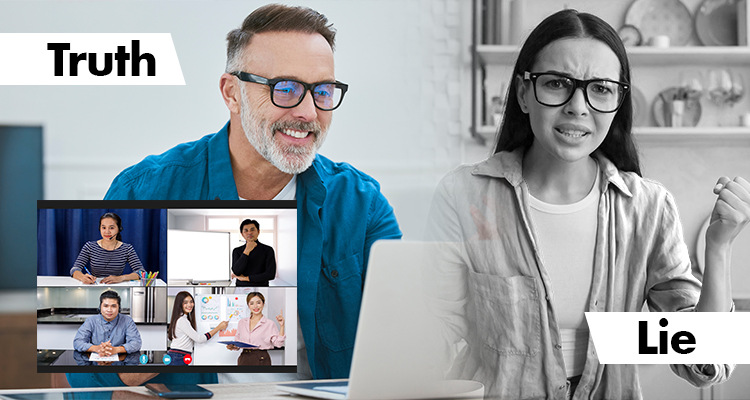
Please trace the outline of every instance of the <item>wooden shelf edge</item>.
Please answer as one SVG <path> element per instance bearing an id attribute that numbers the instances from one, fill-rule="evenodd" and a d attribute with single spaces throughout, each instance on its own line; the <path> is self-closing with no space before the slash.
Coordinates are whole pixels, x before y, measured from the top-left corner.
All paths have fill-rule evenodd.
<path id="1" fill-rule="evenodd" d="M 698 143 L 704 143 L 722 145 L 729 143 L 737 143 L 750 145 L 750 127 L 686 127 L 682 128 L 660 127 L 635 127 L 633 132 L 639 142 L 646 143 L 666 142 L 671 143 L 685 143 L 689 144 Z M 497 132 L 495 126 L 478 126 L 476 131 L 484 136 L 493 135 Z"/>
<path id="2" fill-rule="evenodd" d="M 643 66 L 652 66 L 670 65 L 676 63 L 705 64 L 714 64 L 718 61 L 733 64 L 741 64 L 750 63 L 750 46 L 691 46 L 660 48 L 643 46 L 639 47 L 626 47 L 631 64 Z M 477 45 L 477 52 L 483 64 L 510 64 L 514 63 L 521 45 Z"/>
<path id="3" fill-rule="evenodd" d="M 646 127 L 634 128 L 634 132 L 638 141 L 644 143 L 666 143 L 675 144 L 677 143 L 691 145 L 695 144 L 716 145 L 739 144 L 750 145 L 750 128 L 746 127 L 702 127 L 680 128 Z"/>
<path id="4" fill-rule="evenodd" d="M 648 135 L 678 135 L 683 136 L 702 135 L 733 136 L 750 138 L 750 127 L 741 127 L 737 126 L 725 127 L 699 127 L 683 127 L 679 128 L 673 127 L 637 127 L 633 128 L 633 132 L 637 134 Z"/>

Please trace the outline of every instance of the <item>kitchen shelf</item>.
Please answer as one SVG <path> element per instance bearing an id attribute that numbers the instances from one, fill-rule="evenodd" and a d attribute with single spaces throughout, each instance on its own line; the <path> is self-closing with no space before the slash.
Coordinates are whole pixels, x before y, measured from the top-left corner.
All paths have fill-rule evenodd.
<path id="1" fill-rule="evenodd" d="M 496 128 L 492 126 L 481 125 L 487 122 L 491 95 L 499 91 L 503 91 L 504 85 L 498 83 L 497 79 L 498 74 L 508 74 L 514 66 L 522 44 L 480 44 L 484 9 L 480 0 L 474 0 L 475 11 L 473 21 L 475 33 L 472 44 L 472 78 L 471 137 L 480 144 L 490 142 L 494 139 Z M 701 46 L 697 45 L 660 48 L 647 46 L 634 46 L 626 48 L 633 72 L 650 78 L 643 81 L 651 84 L 655 77 L 666 76 L 673 73 L 675 66 L 683 67 L 734 68 L 745 74 L 750 63 L 750 46 Z M 648 127 L 634 128 L 634 133 L 641 144 L 699 144 L 708 146 L 731 145 L 750 146 L 750 127 L 718 127 L 703 126 L 683 128 Z M 715 118 L 703 123 L 716 124 Z"/>
<path id="2" fill-rule="evenodd" d="M 627 48 L 628 56 L 632 65 L 637 66 L 671 66 L 688 64 L 695 65 L 718 65 L 741 64 L 745 67 L 750 61 L 750 47 L 744 46 L 696 46 L 692 47 L 675 47 L 665 48 L 643 47 L 631 47 Z"/>
<path id="3" fill-rule="evenodd" d="M 696 143 L 712 143 L 724 145 L 728 143 L 738 143 L 750 145 L 750 127 L 684 127 L 680 128 L 666 127 L 635 127 L 633 131 L 637 139 L 641 143 L 653 143 L 666 142 L 673 143 L 677 142 L 689 144 Z M 481 126 L 477 128 L 477 133 L 486 138 L 493 138 L 496 132 L 496 128 L 492 126 Z"/>
<path id="4" fill-rule="evenodd" d="M 684 127 L 680 128 L 666 127 L 637 127 L 633 129 L 637 139 L 642 143 L 655 143 L 662 142 L 692 144 L 696 143 L 717 144 L 725 145 L 730 143 L 750 145 L 750 127 Z"/>
<path id="5" fill-rule="evenodd" d="M 476 50 L 483 65 L 494 64 L 505 64 L 513 66 L 520 50 L 520 45 L 477 45 Z"/>
<path id="6" fill-rule="evenodd" d="M 628 56 L 632 66 L 670 66 L 684 64 L 698 65 L 737 64 L 747 65 L 750 61 L 750 46 L 702 46 L 658 48 L 641 46 L 643 47 L 627 47 Z M 520 50 L 520 45 L 477 45 L 477 53 L 483 65 L 497 64 L 513 66 Z"/>

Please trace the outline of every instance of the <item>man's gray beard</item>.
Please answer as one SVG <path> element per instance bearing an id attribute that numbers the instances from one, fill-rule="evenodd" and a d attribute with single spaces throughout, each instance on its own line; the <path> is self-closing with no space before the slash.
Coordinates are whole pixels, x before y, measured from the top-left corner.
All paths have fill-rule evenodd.
<path id="1" fill-rule="evenodd" d="M 241 108 L 240 113 L 241 123 L 247 139 L 261 156 L 282 172 L 289 174 L 296 174 L 306 171 L 311 165 L 317 152 L 324 140 L 327 132 L 323 130 L 317 122 L 299 122 L 295 121 L 283 122 L 275 122 L 269 126 L 269 122 L 252 111 L 241 85 Z M 313 135 L 313 141 L 312 146 L 305 146 L 283 145 L 274 139 L 275 132 L 287 128 L 302 131 L 310 131 L 309 135 Z"/>

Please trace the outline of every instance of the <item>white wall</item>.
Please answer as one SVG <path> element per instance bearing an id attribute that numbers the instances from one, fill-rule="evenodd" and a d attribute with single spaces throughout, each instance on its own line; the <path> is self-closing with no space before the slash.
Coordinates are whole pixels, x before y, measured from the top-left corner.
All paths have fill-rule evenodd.
<path id="1" fill-rule="evenodd" d="M 170 212 L 169 215 L 174 217 L 174 223 L 171 222 L 171 218 L 169 225 L 168 224 L 169 229 L 173 229 L 195 231 L 203 231 L 207 230 L 206 221 L 206 217 L 203 215 L 174 215 Z"/>
<path id="2" fill-rule="evenodd" d="M 278 245 L 276 251 L 278 279 L 293 285 L 297 284 L 297 214 L 295 209 L 294 212 L 284 212 L 279 214 L 277 218 L 277 241 Z"/>
<path id="3" fill-rule="evenodd" d="M 222 127 L 229 115 L 218 92 L 218 81 L 225 64 L 225 33 L 239 26 L 246 15 L 266 1 L 145 1 L 64 1 L 6 2 L 0 3 L 0 24 L 5 32 L 166 32 L 171 33 L 185 79 L 186 86 L 81 86 L 4 86 L 0 98 L 0 124 L 41 125 L 44 129 L 45 198 L 50 199 L 100 199 L 117 173 L 148 155 L 161 153 L 178 143 L 195 140 Z M 324 13 L 338 30 L 336 53 L 336 78 L 351 85 L 343 105 L 335 113 L 331 131 L 321 153 L 335 160 L 349 162 L 378 179 L 397 214 L 406 235 L 422 235 L 427 203 L 439 176 L 458 162 L 458 135 L 468 130 L 468 70 L 462 66 L 468 64 L 468 23 L 471 1 L 449 0 L 322 0 L 298 2 Z"/>

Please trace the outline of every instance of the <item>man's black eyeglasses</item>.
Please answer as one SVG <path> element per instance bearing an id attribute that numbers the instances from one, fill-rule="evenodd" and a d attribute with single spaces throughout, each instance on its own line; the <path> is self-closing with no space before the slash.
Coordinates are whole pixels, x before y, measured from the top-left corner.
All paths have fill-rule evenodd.
<path id="1" fill-rule="evenodd" d="M 271 88 L 271 100 L 274 105 L 281 108 L 293 108 L 300 104 L 308 90 L 311 92 L 316 107 L 321 110 L 326 111 L 331 111 L 339 107 L 348 88 L 347 84 L 338 81 L 332 82 L 320 82 L 311 84 L 295 80 L 283 78 L 270 79 L 245 72 L 238 71 L 231 74 L 238 77 L 242 81 L 266 85 Z"/>

